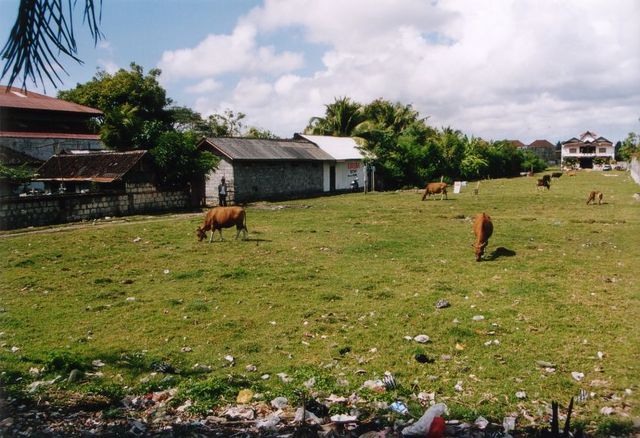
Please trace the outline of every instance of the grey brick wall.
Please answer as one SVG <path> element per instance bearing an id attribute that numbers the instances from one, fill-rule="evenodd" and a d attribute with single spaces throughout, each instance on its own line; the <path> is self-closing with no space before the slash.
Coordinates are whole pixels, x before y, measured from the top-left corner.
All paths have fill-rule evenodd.
<path id="1" fill-rule="evenodd" d="M 153 186 L 146 184 L 127 184 L 127 193 L 113 194 L 73 194 L 38 196 L 3 198 L 0 202 L 0 229 L 6 230 L 34 226 L 39 226 L 100 218 L 107 216 L 122 216 L 152 212 L 170 211 L 188 208 L 190 204 L 190 198 L 188 193 L 181 191 L 173 191 L 159 192 Z"/>
<path id="2" fill-rule="evenodd" d="M 323 191 L 323 167 L 322 162 L 288 162 L 284 161 L 276 162 L 241 162 L 234 162 L 233 170 L 234 176 L 233 187 L 236 203 L 248 202 L 258 200 L 288 198 L 320 193 Z"/>

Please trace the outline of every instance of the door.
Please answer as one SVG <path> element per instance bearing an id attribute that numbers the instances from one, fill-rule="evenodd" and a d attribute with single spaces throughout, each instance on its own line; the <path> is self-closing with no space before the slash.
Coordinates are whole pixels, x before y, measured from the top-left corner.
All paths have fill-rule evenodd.
<path id="1" fill-rule="evenodd" d="M 336 189 L 336 170 L 335 165 L 331 165 L 329 171 L 330 186 L 329 188 L 330 192 L 334 192 Z"/>

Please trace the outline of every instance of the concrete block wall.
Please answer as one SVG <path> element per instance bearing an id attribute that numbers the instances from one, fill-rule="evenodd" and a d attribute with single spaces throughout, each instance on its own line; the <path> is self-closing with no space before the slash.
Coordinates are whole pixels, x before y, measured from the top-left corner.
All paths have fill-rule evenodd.
<path id="1" fill-rule="evenodd" d="M 323 165 L 321 161 L 299 162 L 291 162 L 282 161 L 278 162 L 254 162 L 248 163 L 238 162 L 234 163 L 234 180 L 235 202 L 239 203 L 258 200 L 286 198 L 322 193 L 323 189 Z"/>
<path id="2" fill-rule="evenodd" d="M 183 191 L 165 191 L 149 190 L 148 186 L 135 185 L 131 188 L 133 193 L 85 194 L 69 194 L 3 198 L 0 202 L 0 229 L 4 230 L 63 223 L 100 218 L 107 216 L 122 216 L 152 212 L 170 211 L 188 208 L 190 204 L 190 198 L 188 193 Z"/>

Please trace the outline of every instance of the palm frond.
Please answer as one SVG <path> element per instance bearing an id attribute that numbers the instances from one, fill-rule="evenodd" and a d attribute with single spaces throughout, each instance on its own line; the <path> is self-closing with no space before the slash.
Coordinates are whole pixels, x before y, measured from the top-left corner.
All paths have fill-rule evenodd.
<path id="1" fill-rule="evenodd" d="M 55 86 L 63 83 L 59 71 L 67 72 L 60 60 L 60 55 L 65 55 L 79 63 L 83 63 L 77 56 L 77 44 L 75 39 L 73 21 L 73 11 L 76 1 L 68 0 L 21 0 L 18 9 L 18 15 L 0 55 L 2 59 L 6 61 L 0 79 L 8 75 L 9 79 L 8 86 L 12 86 L 21 76 L 21 88 L 26 90 L 28 81 L 45 86 L 45 78 Z M 85 0 L 84 18 L 95 43 L 103 37 L 99 27 L 101 16 L 102 0 Z"/>

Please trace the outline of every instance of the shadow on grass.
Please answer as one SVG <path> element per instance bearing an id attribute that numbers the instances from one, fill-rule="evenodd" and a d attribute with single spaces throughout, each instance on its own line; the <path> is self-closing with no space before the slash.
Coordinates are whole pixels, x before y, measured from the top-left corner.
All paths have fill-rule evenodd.
<path id="1" fill-rule="evenodd" d="M 516 252 L 507 248 L 503 247 L 498 247 L 490 254 L 484 259 L 487 261 L 493 261 L 498 259 L 501 257 L 512 257 L 516 255 Z"/>

